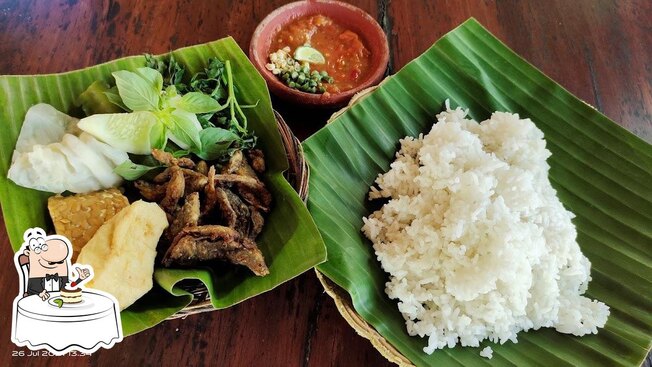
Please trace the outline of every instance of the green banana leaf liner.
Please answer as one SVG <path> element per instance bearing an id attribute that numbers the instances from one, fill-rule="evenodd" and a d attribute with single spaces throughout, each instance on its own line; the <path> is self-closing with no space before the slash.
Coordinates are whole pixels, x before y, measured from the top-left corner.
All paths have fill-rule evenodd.
<path id="1" fill-rule="evenodd" d="M 192 300 L 192 294 L 182 289 L 179 284 L 182 280 L 195 279 L 205 283 L 213 308 L 220 309 L 228 307 L 269 290 L 295 277 L 325 260 L 326 256 L 325 246 L 315 225 L 302 200 L 283 176 L 288 164 L 265 82 L 233 39 L 225 38 L 214 42 L 183 48 L 170 53 L 185 66 L 191 75 L 206 68 L 210 56 L 231 61 L 240 101 L 244 104 L 259 104 L 256 108 L 246 109 L 249 126 L 259 138 L 259 147 L 264 151 L 268 169 L 263 179 L 273 196 L 273 207 L 266 219 L 265 227 L 257 241 L 269 267 L 270 275 L 258 278 L 245 269 L 237 267 L 220 268 L 172 269 L 156 268 L 154 273 L 155 287 L 121 314 L 124 335 L 130 335 L 153 326 L 187 306 Z M 53 194 L 19 187 L 6 178 L 13 150 L 26 112 L 32 105 L 42 102 L 47 103 L 64 112 L 71 110 L 77 97 L 95 80 L 112 81 L 111 72 L 119 70 L 133 70 L 146 64 L 143 56 L 128 57 L 80 70 L 60 74 L 0 77 L 0 193 L 0 200 L 12 248 L 15 252 L 22 244 L 22 234 L 25 229 L 36 226 L 48 228 L 47 198 Z"/>
<path id="2" fill-rule="evenodd" d="M 311 174 L 308 207 L 325 241 L 329 255 L 328 261 L 316 267 L 326 278 L 326 290 L 334 297 L 341 312 L 351 324 L 392 362 L 422 366 L 538 365 L 543 366 L 639 366 L 650 349 L 652 328 L 652 147 L 571 94 L 510 50 L 472 18 L 444 36 L 427 51 L 351 106 L 328 125 L 303 143 Z M 428 340 L 409 336 L 395 302 L 385 295 L 385 283 L 389 280 L 377 260 L 370 242 L 361 234 L 362 218 L 372 211 L 366 195 L 378 174 L 387 171 L 399 146 L 398 139 L 428 132 L 449 97 L 452 106 L 469 107 L 471 116 L 478 121 L 488 118 L 493 111 L 507 111 L 531 118 L 544 133 L 551 153 L 549 177 L 563 204 L 574 213 L 580 247 L 592 263 L 592 280 L 587 295 L 610 305 L 611 314 L 605 327 L 596 335 L 576 337 L 547 329 L 518 334 L 518 345 L 510 342 L 501 345 L 484 341 L 479 348 L 448 348 L 427 355 L 422 350 Z M 491 346 L 494 352 L 491 361 L 478 356 L 484 346 Z"/>

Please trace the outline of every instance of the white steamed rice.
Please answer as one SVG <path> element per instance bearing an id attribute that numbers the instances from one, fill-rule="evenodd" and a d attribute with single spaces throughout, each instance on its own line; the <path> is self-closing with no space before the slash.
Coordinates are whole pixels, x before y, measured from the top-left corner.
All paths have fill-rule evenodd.
<path id="1" fill-rule="evenodd" d="M 596 332 L 607 320 L 609 309 L 605 304 L 582 296 L 590 280 L 590 262 L 581 252 L 576 240 L 576 231 L 571 219 L 575 216 L 563 207 L 549 181 L 547 158 L 552 154 L 546 149 L 543 133 L 528 119 L 520 119 L 517 114 L 495 112 L 489 120 L 478 123 L 465 117 L 467 113 L 460 108 L 452 110 L 448 108 L 437 116 L 438 121 L 427 135 L 402 139 L 400 150 L 387 173 L 379 175 L 369 194 L 369 199 L 388 198 L 388 203 L 364 220 L 363 232 L 372 242 L 378 259 L 390 278 L 385 288 L 389 297 L 398 300 L 398 308 L 405 318 L 408 334 L 429 338 L 424 352 L 457 345 L 477 347 L 484 338 L 496 342 L 517 341 L 517 332 L 553 326 L 557 331 L 579 336 Z"/>
<path id="2" fill-rule="evenodd" d="M 481 350 L 480 355 L 481 356 L 488 359 L 492 359 L 493 353 L 492 347 L 488 346 Z"/>

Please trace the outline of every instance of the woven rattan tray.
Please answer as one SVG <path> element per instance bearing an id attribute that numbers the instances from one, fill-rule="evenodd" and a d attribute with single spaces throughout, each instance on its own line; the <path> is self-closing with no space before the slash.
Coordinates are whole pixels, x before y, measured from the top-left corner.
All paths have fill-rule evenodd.
<path id="1" fill-rule="evenodd" d="M 289 168 L 284 174 L 287 180 L 297 192 L 302 200 L 306 200 L 308 193 L 308 187 L 309 169 L 304 159 L 302 147 L 299 141 L 293 134 L 279 113 L 274 111 L 278 127 L 288 160 Z M 200 280 L 186 280 L 178 285 L 183 289 L 193 294 L 193 300 L 188 306 L 168 318 L 172 319 L 184 317 L 188 315 L 216 310 L 212 306 L 207 288 Z"/>

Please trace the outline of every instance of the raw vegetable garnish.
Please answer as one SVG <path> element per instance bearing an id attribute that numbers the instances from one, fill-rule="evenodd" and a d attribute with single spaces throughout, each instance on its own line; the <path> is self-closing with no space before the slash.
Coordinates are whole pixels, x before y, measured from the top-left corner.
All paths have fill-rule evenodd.
<path id="1" fill-rule="evenodd" d="M 269 55 L 270 62 L 265 67 L 277 76 L 289 87 L 295 89 L 308 93 L 313 93 L 320 94 L 326 91 L 324 84 L 334 82 L 333 78 L 325 71 L 320 72 L 315 70 L 311 70 L 308 60 L 312 60 L 316 59 L 323 63 L 323 56 L 316 50 L 310 47 L 304 46 L 298 48 L 294 58 L 291 56 L 289 47 L 283 48 Z M 296 58 L 303 54 L 304 63 L 299 63 Z"/>
<path id="2" fill-rule="evenodd" d="M 164 149 L 179 157 L 191 154 L 208 161 L 226 161 L 235 150 L 254 148 L 257 138 L 247 130 L 247 118 L 242 110 L 256 105 L 241 105 L 238 100 L 230 62 L 211 58 L 206 69 L 186 80 L 186 68 L 171 57 L 167 61 L 146 54 L 146 66 L 132 71 L 122 70 L 112 73 L 116 83 L 114 89 L 104 84 L 93 83 L 80 98 L 81 107 L 88 112 L 98 112 L 99 107 L 110 113 L 117 107 L 129 113 L 92 114 L 79 122 L 79 128 L 130 154 L 149 155 L 152 149 Z M 126 161 L 117 167 L 114 171 L 127 180 L 134 180 L 158 167 L 142 164 L 137 157 L 131 157 L 138 162 Z M 110 112 L 105 109 L 107 105 L 114 106 Z"/>
<path id="3" fill-rule="evenodd" d="M 167 87 L 173 85 L 179 94 L 194 93 L 201 93 L 209 96 L 219 103 L 220 108 L 215 111 L 206 113 L 197 112 L 199 120 L 203 128 L 216 127 L 221 127 L 229 130 L 240 137 L 241 149 L 254 147 L 256 138 L 247 132 L 247 119 L 242 109 L 255 107 L 257 105 L 240 105 L 236 97 L 237 89 L 233 81 L 231 66 L 229 61 L 223 62 L 216 58 L 210 58 L 208 67 L 193 76 L 188 84 L 184 84 L 185 68 L 181 65 L 171 56 L 167 62 L 146 54 L 147 66 L 161 72 L 165 77 L 164 85 Z"/>

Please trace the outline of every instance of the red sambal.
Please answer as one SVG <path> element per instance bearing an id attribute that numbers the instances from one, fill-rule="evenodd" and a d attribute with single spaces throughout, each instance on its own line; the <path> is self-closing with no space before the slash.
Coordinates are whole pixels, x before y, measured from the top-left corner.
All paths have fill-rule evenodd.
<path id="1" fill-rule="evenodd" d="M 346 28 L 323 15 L 310 15 L 299 18 L 283 27 L 273 39 L 270 52 L 286 47 L 290 47 L 292 53 L 299 46 L 308 45 L 317 50 L 324 56 L 326 64 L 310 64 L 311 70 L 325 71 L 334 79 L 333 83 L 324 84 L 327 92 L 333 93 L 342 92 L 354 88 L 366 80 L 370 65 L 370 53 L 356 33 Z"/>

